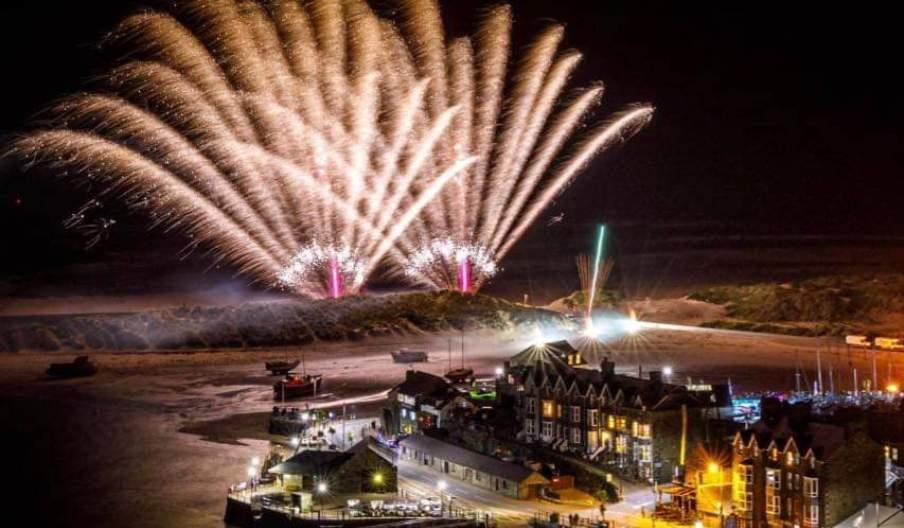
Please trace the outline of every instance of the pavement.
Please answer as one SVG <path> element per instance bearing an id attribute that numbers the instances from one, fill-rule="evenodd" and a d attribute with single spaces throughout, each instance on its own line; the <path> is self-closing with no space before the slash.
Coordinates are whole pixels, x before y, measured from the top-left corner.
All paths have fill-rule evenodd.
<path id="1" fill-rule="evenodd" d="M 595 521 L 600 519 L 599 507 L 595 506 L 560 504 L 539 500 L 519 500 L 508 497 L 468 484 L 425 467 L 405 460 L 399 460 L 398 465 L 399 488 L 402 494 L 411 498 L 436 497 L 440 496 L 438 482 L 443 479 L 446 483 L 446 489 L 442 494 L 445 501 L 451 500 L 452 507 L 487 513 L 501 526 L 524 526 L 527 521 L 533 518 L 546 519 L 550 513 L 556 512 L 565 517 L 570 514 L 578 514 L 583 521 Z M 605 517 L 623 526 L 646 526 L 650 521 L 641 517 L 642 508 L 647 512 L 653 511 L 654 495 L 652 489 L 646 486 L 625 484 L 624 500 L 616 504 L 607 504 Z M 657 522 L 661 527 L 666 524 Z"/>

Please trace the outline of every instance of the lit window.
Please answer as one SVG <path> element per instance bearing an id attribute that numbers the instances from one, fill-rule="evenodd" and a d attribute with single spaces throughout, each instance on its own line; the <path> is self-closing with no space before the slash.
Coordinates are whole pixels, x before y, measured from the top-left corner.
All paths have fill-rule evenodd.
<path id="1" fill-rule="evenodd" d="M 527 414 L 532 415 L 536 414 L 536 399 L 534 398 L 528 398 L 527 401 Z"/>
<path id="2" fill-rule="evenodd" d="M 608 415 L 607 420 L 607 427 L 610 429 L 615 429 L 615 417 L 612 415 Z"/>
<path id="3" fill-rule="evenodd" d="M 542 405 L 543 409 L 543 418 L 553 418 L 555 414 L 554 411 L 554 405 L 553 401 L 548 400 L 544 400 Z"/>
<path id="4" fill-rule="evenodd" d="M 535 424 L 533 419 L 530 419 L 525 421 L 525 430 L 526 434 L 530 435 L 534 435 L 536 431 L 535 430 Z"/>
<path id="5" fill-rule="evenodd" d="M 598 410 L 594 409 L 590 409 L 588 412 L 588 422 L 591 427 L 598 427 Z"/>

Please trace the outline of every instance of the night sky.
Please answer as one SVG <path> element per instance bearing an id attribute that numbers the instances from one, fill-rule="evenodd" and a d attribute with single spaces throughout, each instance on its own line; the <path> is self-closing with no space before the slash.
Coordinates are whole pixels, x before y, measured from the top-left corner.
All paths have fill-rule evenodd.
<path id="1" fill-rule="evenodd" d="M 645 240 L 708 238 L 712 247 L 743 234 L 767 245 L 771 239 L 808 235 L 809 240 L 904 236 L 904 217 L 901 213 L 904 102 L 898 82 L 900 39 L 896 16 L 865 4 L 790 10 L 785 2 L 727 3 L 653 3 L 561 0 L 513 1 L 517 45 L 552 19 L 567 24 L 566 46 L 584 51 L 585 57 L 572 86 L 602 79 L 608 87 L 600 116 L 635 101 L 653 103 L 658 110 L 651 125 L 625 145 L 599 157 L 547 214 L 565 213 L 563 223 L 550 227 L 539 221 L 521 246 L 572 259 L 574 240 L 586 237 L 594 222 L 606 221 L 624 234 L 642 232 Z M 24 177 L 7 164 L 0 167 L 0 235 L 5 255 L 0 272 L 9 293 L 22 294 L 9 283 L 36 277 L 57 282 L 70 265 L 105 275 L 112 268 L 130 274 L 154 261 L 155 271 L 204 269 L 204 262 L 178 262 L 174 255 L 184 241 L 161 234 L 146 235 L 141 218 L 123 218 L 103 248 L 85 253 L 76 237 L 62 230 L 59 223 L 88 196 L 65 182 L 29 174 Z M 91 76 L 102 73 L 109 61 L 94 44 L 118 20 L 142 4 L 124 1 L 54 2 L 7 1 L 0 5 L 0 45 L 3 76 L 0 130 L 8 135 L 26 129 L 31 117 L 53 99 L 80 89 Z M 468 32 L 474 13 L 485 1 L 443 1 L 446 19 L 453 34 Z"/>

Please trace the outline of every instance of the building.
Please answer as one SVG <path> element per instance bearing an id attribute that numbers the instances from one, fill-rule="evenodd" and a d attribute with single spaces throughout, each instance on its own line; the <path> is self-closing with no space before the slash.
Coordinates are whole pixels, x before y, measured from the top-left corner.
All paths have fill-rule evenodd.
<path id="1" fill-rule="evenodd" d="M 302 450 L 293 456 L 269 469 L 268 473 L 276 475 L 284 490 L 292 492 L 300 490 L 313 491 L 318 483 L 325 482 L 331 494 L 349 494 L 379 492 L 395 492 L 397 488 L 397 472 L 391 452 L 378 445 L 368 437 L 346 451 Z"/>
<path id="2" fill-rule="evenodd" d="M 521 426 L 517 439 L 529 443 L 535 443 L 582 458 L 620 468 L 623 473 L 652 482 L 667 482 L 672 480 L 684 464 L 688 448 L 703 438 L 706 420 L 726 415 L 732 410 L 728 385 L 674 385 L 663 382 L 660 372 L 650 372 L 648 379 L 617 374 L 613 363 L 604 358 L 597 369 L 582 367 L 584 360 L 570 345 L 566 350 L 556 342 L 555 346 L 534 346 L 520 353 L 507 362 L 504 374 L 498 381 L 497 391 L 501 405 L 512 405 Z"/>
<path id="3" fill-rule="evenodd" d="M 532 469 L 525 466 L 507 462 L 423 435 L 412 435 L 400 441 L 401 457 L 415 463 L 427 466 L 439 473 L 516 499 L 531 499 L 539 496 L 542 489 L 550 483 L 547 479 Z"/>
<path id="4" fill-rule="evenodd" d="M 384 426 L 391 435 L 411 434 L 422 430 L 441 427 L 446 406 L 455 400 L 461 394 L 443 378 L 424 372 L 407 370 L 405 381 L 393 388 L 388 395 L 387 406 L 384 410 Z"/>
<path id="5" fill-rule="evenodd" d="M 772 399 L 763 399 L 762 418 L 748 429 L 737 433 L 732 444 L 732 499 L 730 516 L 738 527 L 812 527 L 835 526 L 862 509 L 865 504 L 884 493 L 884 468 L 883 447 L 870 437 L 864 413 L 836 413 L 832 416 L 818 419 L 811 414 L 809 404 L 802 403 L 791 405 Z"/>

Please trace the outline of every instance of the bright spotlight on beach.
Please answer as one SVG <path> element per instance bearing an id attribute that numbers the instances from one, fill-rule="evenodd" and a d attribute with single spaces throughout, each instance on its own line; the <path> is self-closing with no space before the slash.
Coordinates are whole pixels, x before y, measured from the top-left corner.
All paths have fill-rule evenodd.
<path id="1" fill-rule="evenodd" d="M 595 338 L 598 336 L 599 332 L 595 327 L 593 323 L 592 319 L 588 318 L 584 329 L 581 333 L 586 337 L 591 338 Z"/>
<path id="2" fill-rule="evenodd" d="M 541 347 L 545 346 L 547 342 L 547 338 L 539 328 L 535 328 L 534 333 L 532 339 L 532 346 L 537 347 Z"/>
<path id="3" fill-rule="evenodd" d="M 632 313 L 630 318 L 626 319 L 624 323 L 624 328 L 627 333 L 632 335 L 636 334 L 640 331 L 641 327 L 641 323 L 637 320 L 635 315 Z"/>

